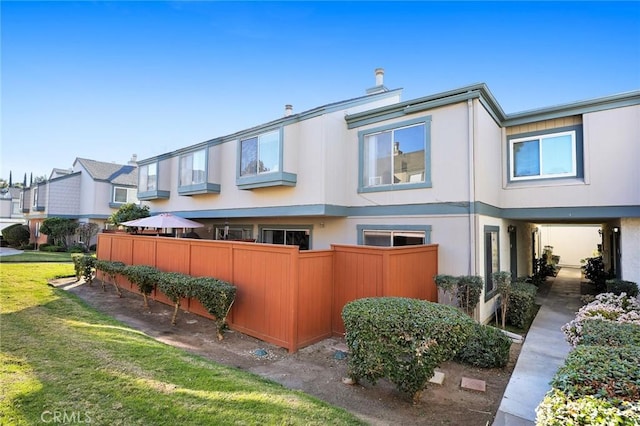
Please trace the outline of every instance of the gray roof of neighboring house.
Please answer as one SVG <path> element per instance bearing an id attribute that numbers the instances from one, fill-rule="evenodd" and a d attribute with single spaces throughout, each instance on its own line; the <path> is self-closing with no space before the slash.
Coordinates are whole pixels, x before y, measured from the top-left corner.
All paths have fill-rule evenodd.
<path id="1" fill-rule="evenodd" d="M 94 180 L 107 181 L 115 184 L 136 186 L 138 182 L 138 175 L 137 166 L 133 165 L 125 165 L 110 163 L 87 159 L 77 158 L 74 164 L 79 162 Z"/>

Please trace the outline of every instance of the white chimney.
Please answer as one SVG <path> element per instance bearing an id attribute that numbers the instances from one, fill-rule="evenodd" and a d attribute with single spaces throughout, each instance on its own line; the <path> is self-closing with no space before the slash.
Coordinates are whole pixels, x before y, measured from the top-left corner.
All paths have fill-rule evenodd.
<path id="1" fill-rule="evenodd" d="M 382 68 L 376 68 L 375 71 L 375 78 L 376 84 L 373 88 L 366 89 L 366 93 L 369 94 L 374 94 L 386 92 L 389 90 L 384 86 L 384 69 Z"/>
<path id="2" fill-rule="evenodd" d="M 384 69 L 382 68 L 378 68 L 375 70 L 376 86 L 381 86 L 385 83 L 383 83 L 384 73 Z"/>
<path id="3" fill-rule="evenodd" d="M 288 104 L 286 105 L 285 106 L 285 117 L 292 115 L 292 105 Z"/>
<path id="4" fill-rule="evenodd" d="M 128 163 L 130 165 L 137 165 L 137 154 L 132 154 L 132 156 Z"/>

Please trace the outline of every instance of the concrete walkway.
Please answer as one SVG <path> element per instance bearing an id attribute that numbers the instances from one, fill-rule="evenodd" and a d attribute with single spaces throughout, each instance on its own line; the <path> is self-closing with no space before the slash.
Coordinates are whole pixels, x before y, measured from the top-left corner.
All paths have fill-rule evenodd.
<path id="1" fill-rule="evenodd" d="M 535 410 L 542 400 L 547 391 L 551 389 L 550 382 L 557 370 L 564 362 L 571 348 L 564 338 L 561 327 L 575 318 L 575 314 L 581 307 L 580 293 L 581 269 L 563 267 L 556 278 L 551 277 L 541 286 L 537 296 L 537 302 L 541 307 L 526 337 L 517 362 L 504 394 L 493 424 L 495 426 L 526 426 L 535 425 L 536 414 Z"/>
<path id="2" fill-rule="evenodd" d="M 6 256 L 18 254 L 23 253 L 23 251 L 7 247 L 0 247 L 0 256 Z"/>

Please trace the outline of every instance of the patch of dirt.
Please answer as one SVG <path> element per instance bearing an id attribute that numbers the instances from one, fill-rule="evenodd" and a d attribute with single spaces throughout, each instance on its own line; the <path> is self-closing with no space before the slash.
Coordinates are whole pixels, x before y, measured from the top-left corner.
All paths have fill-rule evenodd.
<path id="1" fill-rule="evenodd" d="M 415 405 L 401 396 L 390 382 L 381 379 L 375 386 L 365 382 L 352 385 L 344 384 L 342 379 L 347 377 L 347 360 L 339 356 L 348 350 L 343 338 L 329 338 L 290 355 L 286 350 L 238 332 L 226 330 L 223 341 L 218 341 L 213 322 L 205 318 L 180 310 L 176 326 L 171 325 L 172 307 L 150 300 L 148 309 L 143 308 L 142 296 L 123 290 L 124 298 L 119 298 L 110 284 L 103 293 L 99 280 L 91 286 L 79 283 L 75 284 L 75 279 L 62 279 L 50 283 L 74 293 L 94 308 L 131 326 L 166 344 L 178 347 L 224 365 L 244 370 L 272 380 L 292 389 L 299 390 L 351 412 L 371 425 L 472 425 L 486 426 L 492 423 L 521 348 L 521 344 L 512 344 L 509 364 L 503 369 L 480 369 L 452 362 L 443 363 L 438 370 L 445 373 L 443 385 L 429 384 L 423 392 L 420 401 Z M 463 377 L 486 381 L 486 392 L 462 389 L 460 384 Z"/>

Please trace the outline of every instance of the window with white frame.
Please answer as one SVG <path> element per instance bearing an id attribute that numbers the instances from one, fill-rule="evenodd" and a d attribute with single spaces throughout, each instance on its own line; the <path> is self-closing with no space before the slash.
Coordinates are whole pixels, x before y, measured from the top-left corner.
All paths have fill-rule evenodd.
<path id="1" fill-rule="evenodd" d="M 423 245 L 426 241 L 426 236 L 424 231 L 398 230 L 387 230 L 368 229 L 361 231 L 363 232 L 362 241 L 364 245 L 390 247 L 414 245 Z"/>
<path id="2" fill-rule="evenodd" d="M 575 177 L 579 176 L 579 160 L 578 155 L 579 149 L 577 130 L 572 130 L 521 137 L 512 137 L 509 141 L 510 181 L 516 181 L 552 178 Z"/>
<path id="3" fill-rule="evenodd" d="M 136 189 L 132 188 L 120 187 L 114 187 L 113 196 L 113 203 L 123 204 L 126 203 L 137 203 L 137 193 Z"/>
<path id="4" fill-rule="evenodd" d="M 364 135 L 362 145 L 362 187 L 371 187 L 387 185 L 399 185 L 411 183 L 424 183 L 426 179 L 426 158 L 427 146 L 426 123 L 420 123 L 412 125 L 382 130 Z"/>
<path id="5" fill-rule="evenodd" d="M 207 182 L 206 169 L 206 149 L 201 149 L 203 150 L 196 151 L 186 154 L 180 156 L 180 171 L 179 186 L 187 186 L 201 184 Z"/>
<path id="6" fill-rule="evenodd" d="M 249 176 L 264 173 L 275 172 L 281 170 L 280 159 L 280 131 L 276 130 L 247 139 L 241 141 L 240 156 L 240 176 Z"/>
<path id="7" fill-rule="evenodd" d="M 157 163 L 153 163 L 145 165 L 139 167 L 139 188 L 140 192 L 153 191 L 157 190 Z"/>
<path id="8" fill-rule="evenodd" d="M 289 229 L 263 228 L 261 231 L 261 242 L 270 244 L 293 245 L 299 246 L 300 250 L 310 250 L 310 229 Z"/>

